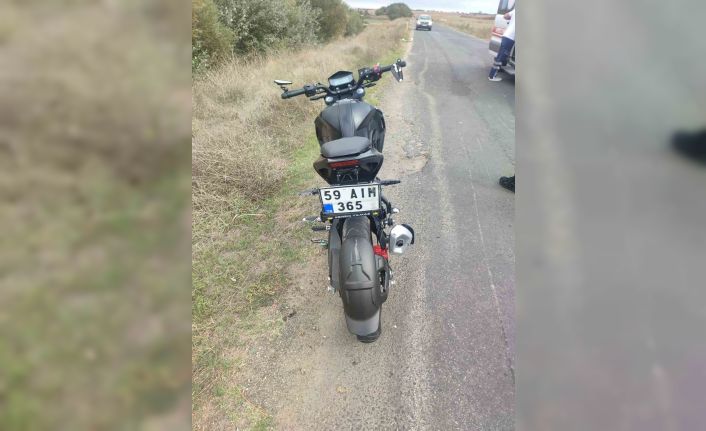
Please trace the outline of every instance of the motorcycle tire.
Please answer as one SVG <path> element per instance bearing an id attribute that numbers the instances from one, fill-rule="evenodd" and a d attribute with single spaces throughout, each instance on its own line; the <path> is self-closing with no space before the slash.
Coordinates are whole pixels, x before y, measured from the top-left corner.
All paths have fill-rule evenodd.
<path id="1" fill-rule="evenodd" d="M 380 315 L 378 329 L 374 333 L 363 336 L 359 335 L 356 335 L 358 341 L 362 342 L 363 343 L 371 343 L 377 340 L 381 334 L 382 330 L 381 331 L 382 323 L 382 305 L 380 308 Z"/>

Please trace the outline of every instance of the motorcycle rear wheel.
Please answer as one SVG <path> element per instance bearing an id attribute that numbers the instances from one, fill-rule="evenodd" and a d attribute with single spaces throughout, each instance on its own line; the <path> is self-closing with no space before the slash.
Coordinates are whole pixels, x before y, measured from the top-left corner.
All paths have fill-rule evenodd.
<path id="1" fill-rule="evenodd" d="M 358 341 L 359 341 L 363 343 L 371 343 L 377 340 L 381 334 L 382 320 L 382 306 L 380 306 L 380 314 L 379 323 L 377 331 L 374 332 L 370 334 L 363 336 L 360 335 L 356 335 Z"/>

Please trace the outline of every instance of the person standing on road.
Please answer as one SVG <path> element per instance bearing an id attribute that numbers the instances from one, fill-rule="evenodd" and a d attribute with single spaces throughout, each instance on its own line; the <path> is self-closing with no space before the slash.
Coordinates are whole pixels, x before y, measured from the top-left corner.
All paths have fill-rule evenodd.
<path id="1" fill-rule="evenodd" d="M 510 21 L 503 34 L 500 47 L 497 56 L 495 57 L 493 66 L 490 71 L 488 79 L 494 82 L 502 81 L 502 78 L 496 76 L 501 66 L 506 66 L 515 42 L 515 10 L 513 7 L 513 10 L 505 14 L 504 18 Z"/>
<path id="2" fill-rule="evenodd" d="M 502 80 L 502 78 L 496 76 L 501 66 L 505 66 L 506 65 L 515 42 L 515 9 L 513 4 L 513 10 L 505 14 L 504 18 L 510 21 L 506 29 L 503 34 L 499 51 L 495 59 L 488 78 L 490 81 L 497 82 Z M 504 176 L 499 179 L 499 184 L 504 188 L 515 193 L 515 174 L 511 177 L 506 177 Z"/>

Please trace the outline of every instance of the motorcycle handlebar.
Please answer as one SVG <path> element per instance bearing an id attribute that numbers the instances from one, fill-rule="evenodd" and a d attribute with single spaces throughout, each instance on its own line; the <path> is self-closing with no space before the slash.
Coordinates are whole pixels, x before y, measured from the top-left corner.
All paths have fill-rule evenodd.
<path id="1" fill-rule="evenodd" d="M 390 64 L 392 65 L 385 66 L 381 66 L 380 69 L 381 72 L 387 72 L 391 71 L 394 65 L 394 64 Z M 399 60 L 395 63 L 399 68 L 406 67 L 406 61 L 402 60 Z"/>
<path id="2" fill-rule="evenodd" d="M 282 99 L 285 99 L 297 96 L 304 94 L 306 90 L 303 88 L 299 89 L 293 90 L 283 92 L 281 96 Z"/>
<path id="3" fill-rule="evenodd" d="M 380 72 L 387 72 L 391 71 L 394 64 L 391 64 L 387 66 L 380 66 Z M 407 67 L 407 62 L 403 60 L 401 60 L 396 63 L 397 67 Z"/>
<path id="4" fill-rule="evenodd" d="M 317 100 L 323 97 L 315 94 L 316 93 L 328 91 L 322 84 L 313 84 L 311 85 L 307 85 L 303 88 L 285 91 L 281 94 L 281 98 L 286 99 L 306 94 L 308 89 L 311 100 Z M 406 61 L 402 60 L 399 60 L 394 64 L 386 66 L 382 66 L 373 70 L 380 74 L 392 71 L 394 66 L 396 64 L 399 68 L 406 67 Z M 361 79 L 360 85 L 368 85 L 363 83 L 364 79 Z M 379 75 L 377 77 L 379 80 Z"/>

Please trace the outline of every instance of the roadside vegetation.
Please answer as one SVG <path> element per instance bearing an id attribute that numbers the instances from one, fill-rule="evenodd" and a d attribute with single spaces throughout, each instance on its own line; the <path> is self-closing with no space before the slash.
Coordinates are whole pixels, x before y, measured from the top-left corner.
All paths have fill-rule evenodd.
<path id="1" fill-rule="evenodd" d="M 306 83 L 321 81 L 337 70 L 353 70 L 379 62 L 390 63 L 402 53 L 403 38 L 408 38 L 407 24 L 401 21 L 383 21 L 368 25 L 359 35 L 347 38 L 335 38 L 326 45 L 310 45 L 297 50 L 273 48 L 260 55 L 237 56 L 196 76 L 193 85 L 192 160 L 193 243 L 192 296 L 193 427 L 197 430 L 230 429 L 268 429 L 274 425 L 271 413 L 251 402 L 242 384 L 248 372 L 247 365 L 257 344 L 274 340 L 279 336 L 288 312 L 281 295 L 295 286 L 289 269 L 294 265 L 312 259 L 317 250 L 309 241 L 312 232 L 300 222 L 302 216 L 317 214 L 317 199 L 297 198 L 295 191 L 319 184 L 312 165 L 319 152 L 313 129 L 313 119 L 324 103 L 310 101 L 303 97 L 283 101 L 273 79 L 286 79 L 295 83 L 289 88 L 297 88 Z M 372 89 L 372 97 L 383 85 Z"/>
<path id="2" fill-rule="evenodd" d="M 443 24 L 465 33 L 470 34 L 481 39 L 489 40 L 491 36 L 491 31 L 494 24 L 495 15 L 489 14 L 465 14 L 453 13 L 431 12 L 433 22 Z"/>
<path id="3" fill-rule="evenodd" d="M 393 3 L 389 5 L 381 7 L 375 11 L 375 16 L 387 16 L 390 20 L 394 20 L 398 18 L 408 18 L 413 16 L 413 13 L 409 6 L 404 3 Z"/>
<path id="4" fill-rule="evenodd" d="M 192 69 L 197 73 L 232 59 L 234 56 L 261 55 L 282 50 L 296 49 L 316 43 L 325 43 L 343 36 L 352 36 L 359 33 L 364 27 L 363 19 L 357 11 L 350 8 L 341 0 L 192 0 Z"/>
<path id="5" fill-rule="evenodd" d="M 188 32 L 173 30 L 189 19 L 186 11 L 171 0 L 117 2 L 58 0 L 49 2 L 11 0 L 0 3 L 0 167 L 0 341 L 0 426 L 4 430 L 42 430 L 174 429 L 188 420 L 190 379 L 188 314 L 189 270 L 185 264 L 190 254 L 189 160 L 190 76 L 183 63 L 188 52 Z"/>

